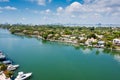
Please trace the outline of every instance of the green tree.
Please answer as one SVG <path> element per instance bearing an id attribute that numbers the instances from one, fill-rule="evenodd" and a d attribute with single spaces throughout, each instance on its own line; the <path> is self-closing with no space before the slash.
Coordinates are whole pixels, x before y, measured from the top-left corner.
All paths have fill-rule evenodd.
<path id="1" fill-rule="evenodd" d="M 1 64 L 0 66 L 0 70 L 3 71 L 4 71 L 8 68 L 7 67 L 5 64 Z"/>

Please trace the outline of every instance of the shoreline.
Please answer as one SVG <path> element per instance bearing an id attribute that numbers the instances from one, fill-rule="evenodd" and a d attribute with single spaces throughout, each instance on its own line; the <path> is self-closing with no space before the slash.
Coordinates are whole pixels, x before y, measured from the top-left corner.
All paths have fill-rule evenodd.
<path id="1" fill-rule="evenodd" d="M 116 27 L 117 28 L 109 27 L 72 27 L 56 26 L 58 27 L 54 26 L 49 26 L 45 25 L 41 26 L 31 26 L 25 25 L 23 28 L 22 25 L 16 25 L 14 26 L 5 26 L 1 27 L 1 28 L 9 30 L 10 33 L 13 34 L 21 36 L 35 37 L 36 38 L 49 41 L 54 42 L 59 42 L 69 44 L 75 46 L 79 46 L 83 45 L 88 47 L 101 48 L 105 48 L 109 49 L 109 48 L 113 50 L 120 50 L 120 31 L 119 33 L 120 28 Z"/>
<path id="2" fill-rule="evenodd" d="M 54 42 L 63 43 L 67 45 L 71 45 L 77 47 L 81 46 L 88 47 L 96 48 L 101 49 L 108 49 L 114 51 L 112 50 L 119 51 L 120 51 L 120 49 L 115 49 L 111 48 L 113 49 L 104 47 L 97 47 L 93 45 L 89 46 L 88 46 L 83 43 L 78 43 L 80 44 L 71 42 L 67 41 L 69 42 L 65 41 L 59 40 L 45 39 L 41 37 L 43 36 L 35 35 L 26 35 L 22 33 L 14 33 L 15 35 L 26 36 L 30 36 L 30 37 L 39 39 L 47 41 Z"/>

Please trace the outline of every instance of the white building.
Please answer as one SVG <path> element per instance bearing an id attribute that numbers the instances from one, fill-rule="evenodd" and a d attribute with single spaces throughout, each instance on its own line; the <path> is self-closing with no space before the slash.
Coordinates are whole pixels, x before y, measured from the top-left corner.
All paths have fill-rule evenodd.
<path id="1" fill-rule="evenodd" d="M 104 47 L 105 42 L 103 41 L 98 41 L 98 46 L 100 47 Z"/>
<path id="2" fill-rule="evenodd" d="M 113 39 L 113 44 L 118 45 L 120 45 L 120 39 Z"/>

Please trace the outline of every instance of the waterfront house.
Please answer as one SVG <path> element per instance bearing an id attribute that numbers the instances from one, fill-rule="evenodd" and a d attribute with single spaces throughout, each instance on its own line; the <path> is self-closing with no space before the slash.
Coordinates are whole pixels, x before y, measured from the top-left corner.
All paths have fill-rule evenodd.
<path id="1" fill-rule="evenodd" d="M 105 43 L 104 41 L 98 41 L 98 47 L 99 47 L 103 48 Z"/>
<path id="2" fill-rule="evenodd" d="M 92 46 L 92 42 L 88 40 L 85 42 L 85 45 L 90 46 Z"/>
<path id="3" fill-rule="evenodd" d="M 87 39 L 84 37 L 79 37 L 80 41 L 81 40 Z"/>
<path id="4" fill-rule="evenodd" d="M 120 46 L 120 39 L 113 39 L 113 44 L 118 45 Z"/>
<path id="5" fill-rule="evenodd" d="M 28 30 L 23 30 L 23 33 L 26 33 L 27 31 Z"/>
<path id="6" fill-rule="evenodd" d="M 35 35 L 39 35 L 39 31 L 34 31 L 33 34 Z"/>

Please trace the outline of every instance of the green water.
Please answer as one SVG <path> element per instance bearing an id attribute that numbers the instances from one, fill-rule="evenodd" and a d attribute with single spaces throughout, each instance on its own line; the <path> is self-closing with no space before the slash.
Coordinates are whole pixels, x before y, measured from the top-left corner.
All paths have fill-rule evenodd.
<path id="1" fill-rule="evenodd" d="M 120 53 L 119 51 L 115 52 L 114 51 L 112 52 L 109 50 L 98 49 L 92 48 L 79 47 L 75 47 L 68 45 L 63 44 L 61 43 L 44 41 L 35 39 L 36 38 L 31 38 L 23 36 L 18 36 L 10 34 L 7 30 L 0 29 L 0 50 L 2 50 L 9 58 L 13 60 L 15 64 L 19 64 L 20 66 L 20 68 L 16 71 L 32 72 L 33 74 L 31 78 L 28 80 L 120 80 Z"/>

